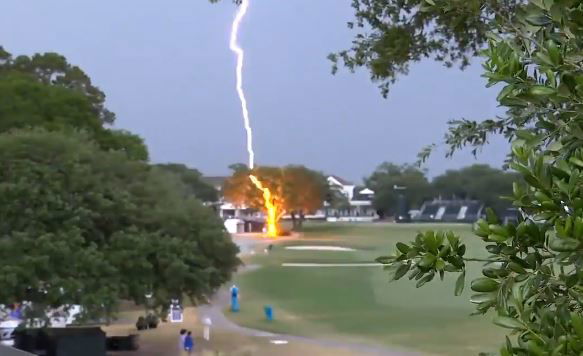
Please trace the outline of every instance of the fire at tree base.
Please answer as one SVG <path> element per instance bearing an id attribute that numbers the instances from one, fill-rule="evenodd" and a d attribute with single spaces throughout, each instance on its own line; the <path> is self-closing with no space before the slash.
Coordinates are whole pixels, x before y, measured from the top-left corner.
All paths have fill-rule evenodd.
<path id="1" fill-rule="evenodd" d="M 281 209 L 275 202 L 275 200 L 269 188 L 263 186 L 263 185 L 259 179 L 253 175 L 250 175 L 249 178 L 253 183 L 263 194 L 264 205 L 266 210 L 266 217 L 267 237 L 274 238 L 279 236 L 279 230 L 276 222 L 280 219 L 284 212 L 277 212 Z"/>

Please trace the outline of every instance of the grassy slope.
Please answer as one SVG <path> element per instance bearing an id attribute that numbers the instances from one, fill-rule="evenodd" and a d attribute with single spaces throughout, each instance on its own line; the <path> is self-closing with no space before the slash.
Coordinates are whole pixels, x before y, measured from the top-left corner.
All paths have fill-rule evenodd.
<path id="1" fill-rule="evenodd" d="M 463 236 L 471 256 L 480 256 L 482 242 L 472 235 L 468 226 L 392 225 L 322 225 L 307 227 L 306 240 L 290 242 L 286 244 L 320 244 L 346 246 L 357 248 L 357 252 L 289 251 L 278 245 L 268 257 L 259 255 L 250 262 L 262 264 L 264 268 L 239 276 L 237 283 L 242 287 L 242 312 L 231 317 L 238 323 L 256 328 L 293 334 L 400 346 L 436 354 L 457 355 L 474 355 L 481 351 L 494 350 L 502 340 L 501 331 L 489 324 L 489 318 L 469 317 L 474 307 L 468 302 L 469 291 L 462 297 L 453 297 L 453 285 L 456 276 L 451 276 L 442 283 L 436 281 L 417 290 L 413 283 L 407 280 L 388 284 L 388 276 L 382 270 L 374 268 L 292 268 L 279 266 L 283 262 L 369 262 L 378 256 L 392 250 L 395 242 L 411 240 L 418 229 L 441 228 L 452 229 Z M 270 323 L 263 320 L 262 309 L 266 303 L 275 306 L 276 322 Z M 480 273 L 477 266 L 469 272 L 470 279 Z"/>

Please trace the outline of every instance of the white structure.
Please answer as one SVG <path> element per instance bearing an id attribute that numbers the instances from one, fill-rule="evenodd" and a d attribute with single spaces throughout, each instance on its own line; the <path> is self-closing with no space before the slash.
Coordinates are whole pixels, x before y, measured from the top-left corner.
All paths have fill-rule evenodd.
<path id="1" fill-rule="evenodd" d="M 179 300 L 175 299 L 174 298 L 171 302 L 169 310 L 169 319 L 171 323 L 182 323 L 184 317 L 182 305 L 180 304 Z"/>
<path id="2" fill-rule="evenodd" d="M 343 194 L 347 199 L 347 205 L 342 207 L 333 207 L 326 203 L 324 205 L 323 214 L 328 222 L 369 222 L 379 218 L 372 204 L 375 192 L 368 188 L 362 186 L 358 186 L 346 180 L 334 175 L 327 176 L 328 183 L 332 190 L 335 190 Z"/>
<path id="3" fill-rule="evenodd" d="M 207 203 L 207 205 L 213 208 L 219 217 L 223 219 L 225 228 L 229 233 L 234 234 L 249 232 L 262 232 L 264 228 L 264 218 L 261 212 L 242 206 L 235 205 L 230 202 L 226 201 L 222 195 L 222 188 L 224 183 L 229 177 L 218 176 L 213 177 L 203 177 L 204 181 L 213 186 L 219 193 L 219 201 L 215 203 Z"/>
<path id="4" fill-rule="evenodd" d="M 243 233 L 244 231 L 244 222 L 242 219 L 234 218 L 229 218 L 224 221 L 224 223 L 225 227 L 228 232 L 232 234 Z"/>

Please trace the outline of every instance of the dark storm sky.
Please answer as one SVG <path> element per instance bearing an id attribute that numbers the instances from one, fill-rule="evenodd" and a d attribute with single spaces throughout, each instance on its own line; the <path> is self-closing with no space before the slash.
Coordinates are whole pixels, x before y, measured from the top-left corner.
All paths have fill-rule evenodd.
<path id="1" fill-rule="evenodd" d="M 488 118 L 500 112 L 495 103 L 496 89 L 485 89 L 478 63 L 464 72 L 445 69 L 439 64 L 428 61 L 415 65 L 408 76 L 402 77 L 394 87 L 388 100 L 383 99 L 366 73 L 330 75 L 330 64 L 325 58 L 328 53 L 348 47 L 353 36 L 344 24 L 353 17 L 349 0 L 252 0 L 248 16 L 242 26 L 241 43 L 246 51 L 245 83 L 255 135 L 255 148 L 259 164 L 279 165 L 297 163 L 355 180 L 367 175 L 382 161 L 401 163 L 414 161 L 417 153 L 424 144 L 441 141 L 448 120 L 454 118 Z M 108 107 L 118 115 L 116 126 L 137 133 L 146 139 L 154 162 L 181 162 L 212 175 L 226 174 L 228 164 L 246 161 L 245 140 L 239 104 L 234 88 L 234 58 L 228 47 L 229 28 L 235 11 L 234 5 L 228 1 L 211 6 L 206 0 L 110 0 L 90 1 L 68 0 L 0 0 L 0 44 L 13 54 L 30 54 L 41 51 L 55 51 L 63 54 L 73 63 L 81 66 L 108 95 Z M 447 160 L 440 151 L 425 166 L 433 177 L 449 168 L 456 168 L 476 162 L 467 151 Z M 502 140 L 496 140 L 478 156 L 478 161 L 500 166 L 508 147 Z"/>

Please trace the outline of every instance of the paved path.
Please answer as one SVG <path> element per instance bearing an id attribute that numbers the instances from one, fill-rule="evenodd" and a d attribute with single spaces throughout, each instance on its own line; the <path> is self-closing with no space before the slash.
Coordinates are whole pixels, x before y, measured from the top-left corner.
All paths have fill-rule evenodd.
<path id="1" fill-rule="evenodd" d="M 213 323 L 213 327 L 216 327 L 248 336 L 261 337 L 269 338 L 275 340 L 286 340 L 290 342 L 296 341 L 323 347 L 338 348 L 348 351 L 353 351 L 357 354 L 395 356 L 416 356 L 421 355 L 416 353 L 394 350 L 383 347 L 356 343 L 349 343 L 330 340 L 316 339 L 307 337 L 277 334 L 245 327 L 236 324 L 227 318 L 223 312 L 229 305 L 230 301 L 229 290 L 225 287 L 216 294 L 209 305 L 198 306 L 198 315 L 201 317 L 210 317 Z M 247 236 L 243 238 L 234 238 L 234 240 L 239 246 L 241 250 L 241 254 L 247 254 L 257 246 L 263 244 L 267 245 L 276 241 L 268 240 L 261 240 Z M 238 273 L 244 273 L 261 267 L 257 265 L 249 265 L 242 268 Z"/>

